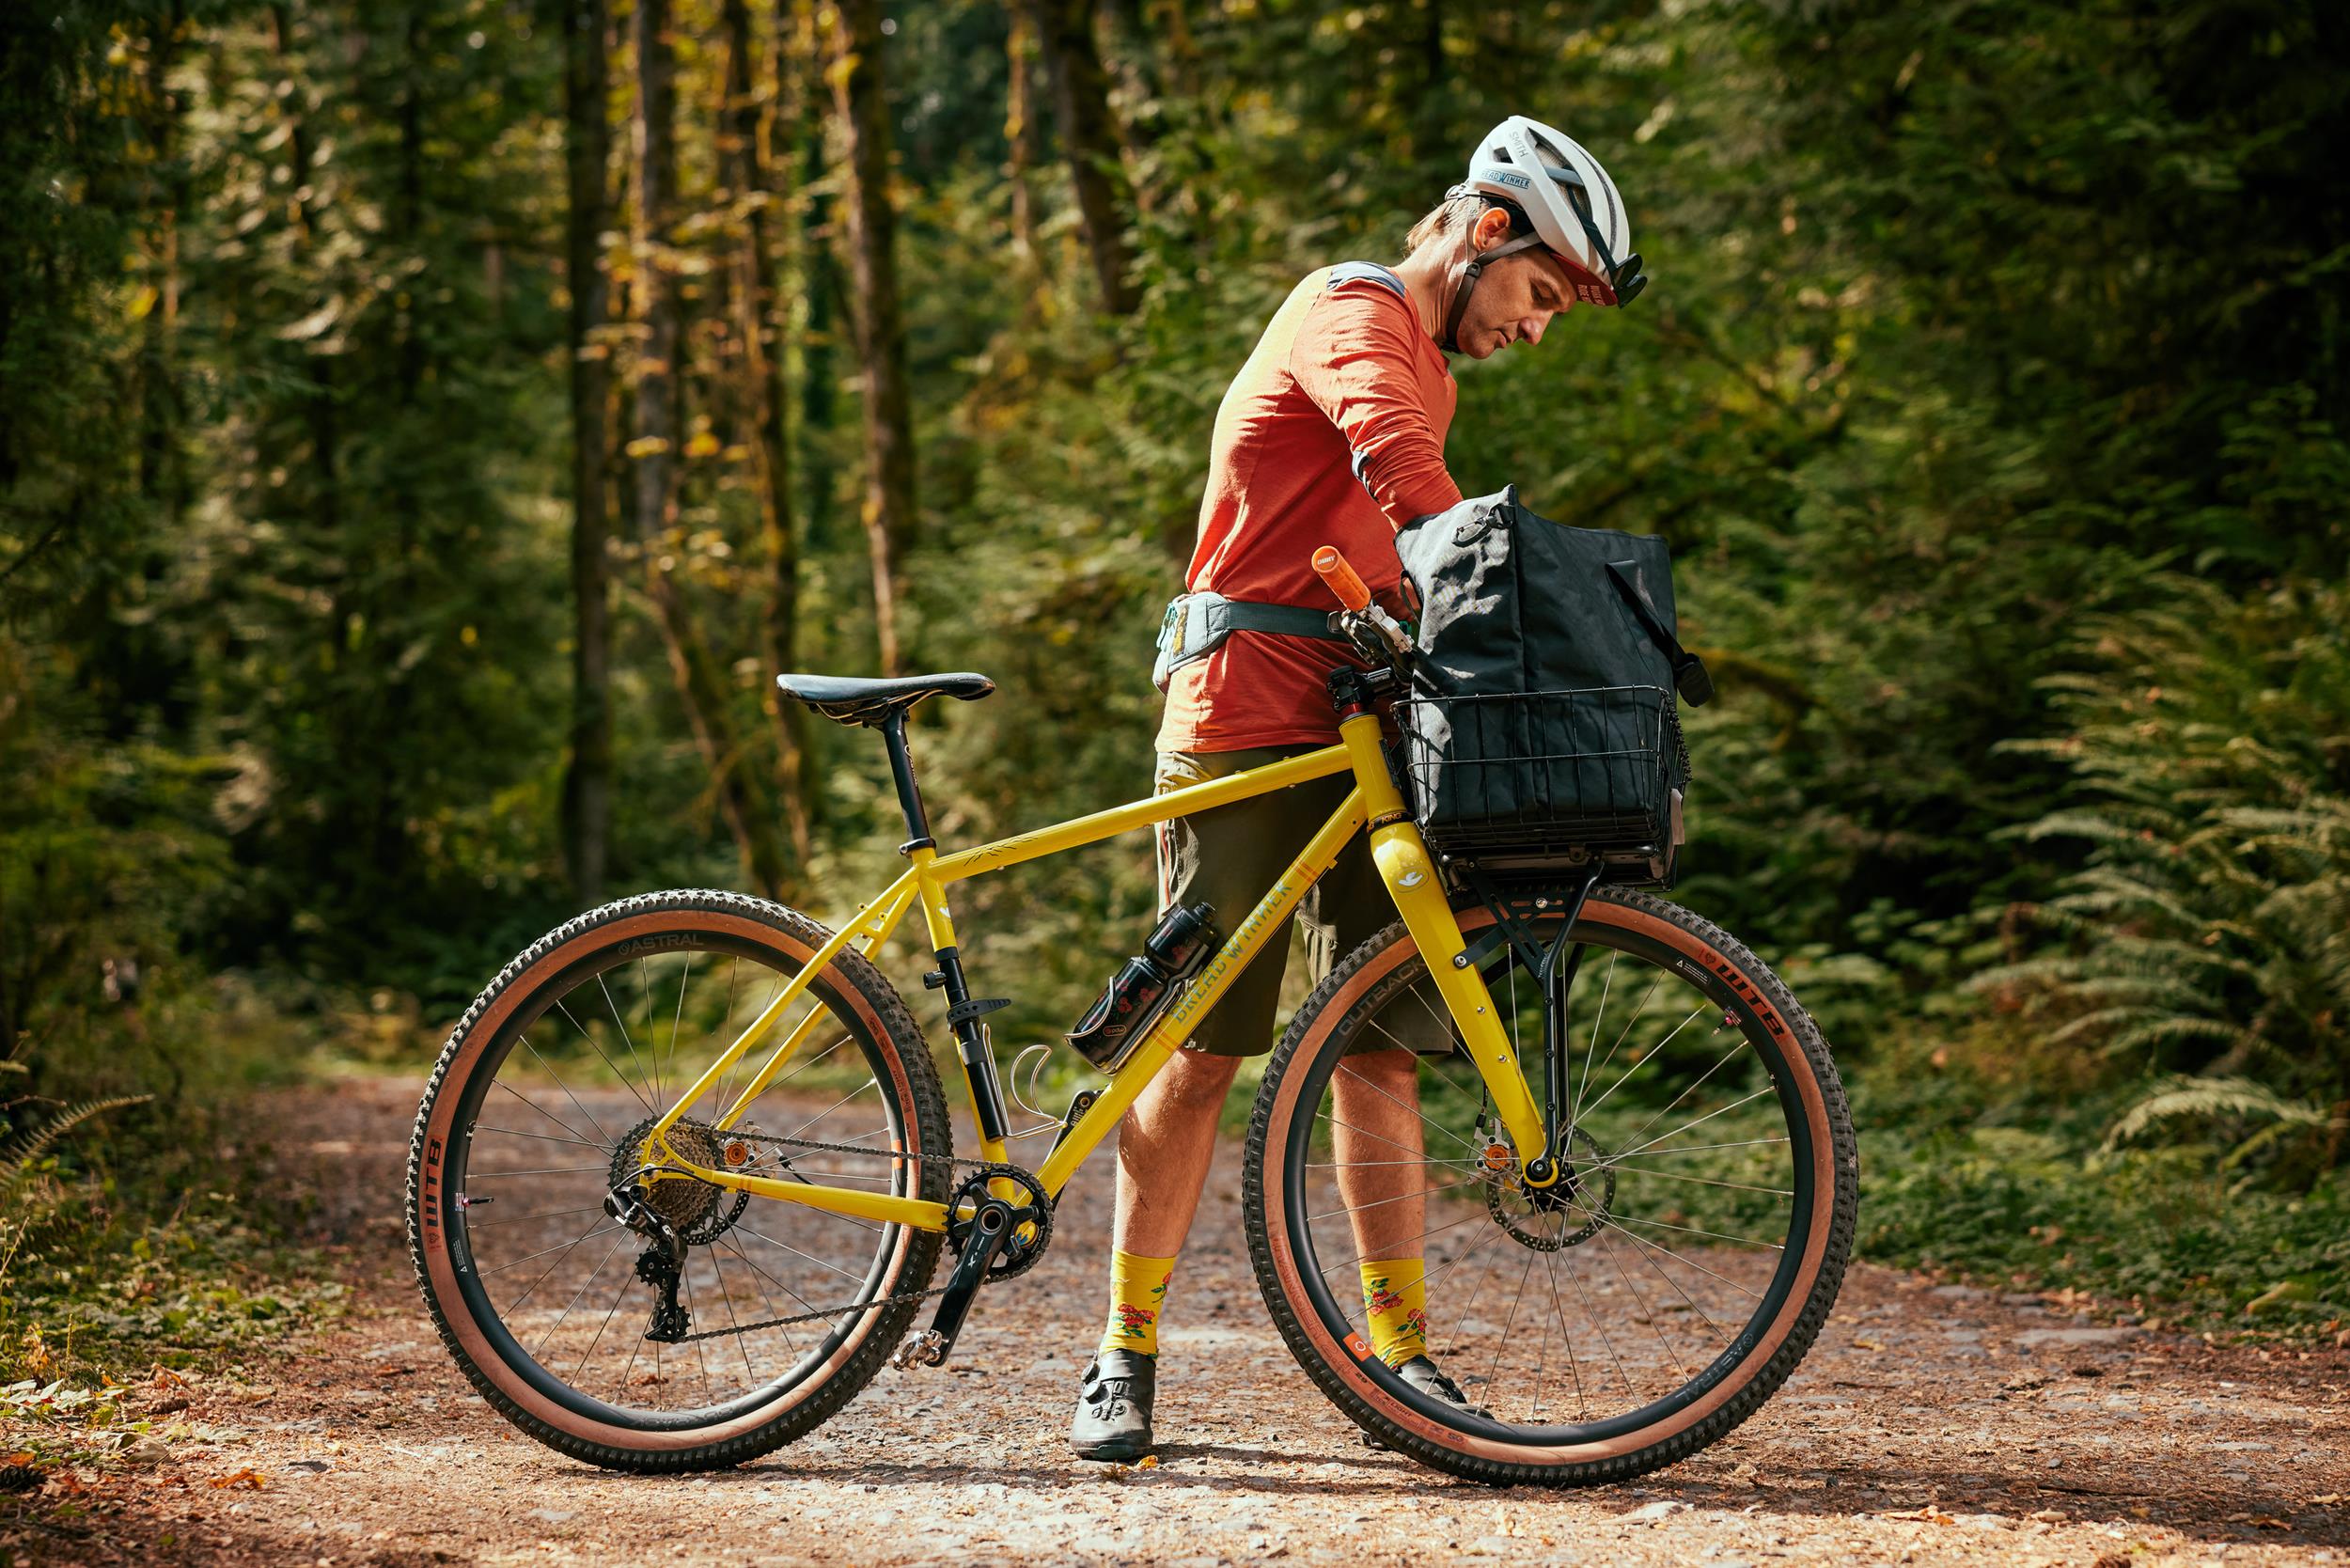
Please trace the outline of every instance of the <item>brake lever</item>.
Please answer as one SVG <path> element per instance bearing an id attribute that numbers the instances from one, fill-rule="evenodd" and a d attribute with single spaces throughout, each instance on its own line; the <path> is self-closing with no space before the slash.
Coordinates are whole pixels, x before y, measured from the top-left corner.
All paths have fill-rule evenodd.
<path id="1" fill-rule="evenodd" d="M 1393 664 L 1400 671 L 1408 667 L 1414 652 L 1413 639 L 1385 609 L 1373 604 L 1359 611 L 1333 611 L 1328 618 L 1329 628 L 1342 635 L 1369 658 Z"/>

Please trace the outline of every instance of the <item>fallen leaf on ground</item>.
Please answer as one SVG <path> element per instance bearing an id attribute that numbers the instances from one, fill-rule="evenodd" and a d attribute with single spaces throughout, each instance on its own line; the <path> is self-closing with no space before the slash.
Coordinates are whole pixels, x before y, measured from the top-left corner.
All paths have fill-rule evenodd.
<path id="1" fill-rule="evenodd" d="M 254 1469 L 247 1467 L 227 1476 L 208 1478 L 207 1484 L 217 1489 L 243 1487 L 258 1490 L 265 1485 L 263 1478 Z"/>

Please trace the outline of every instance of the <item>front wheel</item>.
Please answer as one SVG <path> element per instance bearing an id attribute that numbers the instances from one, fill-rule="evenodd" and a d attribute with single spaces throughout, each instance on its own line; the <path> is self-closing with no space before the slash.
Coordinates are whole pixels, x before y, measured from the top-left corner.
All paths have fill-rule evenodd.
<path id="1" fill-rule="evenodd" d="M 1589 1484 L 1621 1481 L 1688 1456 L 1751 1416 L 1801 1361 L 1836 1297 L 1849 1255 L 1856 1205 L 1857 1157 L 1843 1090 L 1817 1027 L 1765 964 L 1713 924 L 1651 895 L 1603 890 L 1590 899 L 1559 957 L 1572 967 L 1559 1115 L 1566 1175 L 1545 1190 L 1530 1185 L 1408 933 L 1399 921 L 1362 945 L 1308 998 L 1276 1049 L 1254 1110 L 1244 1172 L 1245 1217 L 1257 1278 L 1277 1325 L 1305 1371 L 1369 1435 L 1435 1467 L 1492 1483 Z M 1483 973 L 1530 1087 L 1545 1109 L 1543 986 L 1530 966 L 1560 933 L 1556 901 L 1523 907 L 1522 938 L 1485 955 Z M 1465 1396 L 1455 1404 L 1394 1368 L 1424 1352 Z M 1494 917 L 1475 906 L 1455 911 L 1474 949 Z"/>

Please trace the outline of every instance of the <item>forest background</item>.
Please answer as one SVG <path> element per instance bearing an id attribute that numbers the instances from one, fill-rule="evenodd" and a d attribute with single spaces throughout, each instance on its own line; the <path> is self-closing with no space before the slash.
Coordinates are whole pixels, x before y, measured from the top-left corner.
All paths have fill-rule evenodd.
<path id="1" fill-rule="evenodd" d="M 1140 795 L 1150 781 L 1150 640 L 1190 543 L 1214 405 L 1275 305 L 1304 272 L 1349 257 L 1386 260 L 1501 114 L 1534 113 L 1596 149 L 1629 196 L 1653 287 L 1633 309 L 1574 312 L 1538 348 L 1463 364 L 1450 465 L 1472 494 L 1512 482 L 1546 515 L 1669 539 L 1685 620 L 1723 695 L 1691 720 L 1694 841 L 1679 893 L 1778 964 L 1846 1064 L 1864 1134 L 1863 1252 L 2212 1331 L 2342 1340 L 2350 1305 L 2350 532 L 2349 11 L 2294 0 L 1581 0 L 1480 6 L 1451 0 L 42 0 L 0 8 L 0 1379 L 83 1377 L 225 1346 L 332 1304 L 331 1268 L 285 1245 L 291 1195 L 258 1183 L 261 1088 L 356 1068 L 417 1072 L 478 986 L 536 934 L 599 899 L 681 884 L 767 891 L 834 920 L 890 870 L 896 832 L 878 745 L 773 706 L 774 670 L 983 669 L 1000 695 L 924 716 L 915 737 L 941 839 L 966 842 Z M 1054 1040 L 1146 927 L 1154 895 L 1145 849 L 1129 842 L 968 886 L 965 963 L 1018 995 L 998 1039 Z"/>

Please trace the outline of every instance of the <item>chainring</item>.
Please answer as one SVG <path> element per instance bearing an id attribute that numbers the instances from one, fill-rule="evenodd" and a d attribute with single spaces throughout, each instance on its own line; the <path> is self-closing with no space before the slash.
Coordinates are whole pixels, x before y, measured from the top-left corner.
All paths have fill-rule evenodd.
<path id="1" fill-rule="evenodd" d="M 948 1204 L 949 1214 L 958 1214 L 965 1205 L 990 1196 L 990 1183 L 1006 1179 L 1025 1189 L 1028 1199 L 1017 1211 L 1018 1217 L 985 1276 L 990 1282 L 1013 1278 L 1027 1272 L 1041 1259 L 1049 1245 L 1053 1221 L 1053 1205 L 1037 1176 L 1009 1164 L 987 1164 L 959 1184 Z M 948 1236 L 957 1253 L 972 1243 L 973 1221 L 965 1218 L 949 1220 Z"/>

